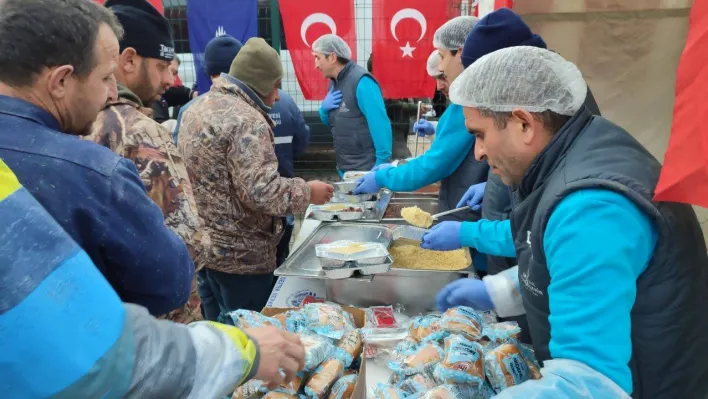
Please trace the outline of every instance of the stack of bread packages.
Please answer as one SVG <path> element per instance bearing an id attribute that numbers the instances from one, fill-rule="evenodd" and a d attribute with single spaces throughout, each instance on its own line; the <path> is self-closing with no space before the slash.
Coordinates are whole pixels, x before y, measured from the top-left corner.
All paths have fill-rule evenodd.
<path id="1" fill-rule="evenodd" d="M 306 350 L 305 367 L 295 380 L 269 392 L 262 381 L 252 380 L 238 388 L 233 395 L 233 399 L 347 399 L 351 398 L 358 377 L 357 372 L 359 368 L 362 349 L 362 338 L 360 330 L 356 328 L 352 315 L 338 305 L 329 303 L 316 303 L 306 305 L 298 310 L 291 310 L 272 317 L 268 317 L 256 312 L 241 310 L 229 313 L 237 328 L 251 328 L 269 325 L 298 334 Z"/>
<path id="2" fill-rule="evenodd" d="M 388 384 L 378 384 L 374 390 L 374 398 L 379 399 L 488 399 L 505 389 L 531 379 L 541 379 L 540 369 L 531 348 L 519 343 L 520 329 L 515 322 L 486 322 L 483 315 L 468 307 L 449 308 L 444 314 L 434 314 L 417 317 L 410 321 L 407 338 L 397 345 L 387 366 L 394 372 Z"/>

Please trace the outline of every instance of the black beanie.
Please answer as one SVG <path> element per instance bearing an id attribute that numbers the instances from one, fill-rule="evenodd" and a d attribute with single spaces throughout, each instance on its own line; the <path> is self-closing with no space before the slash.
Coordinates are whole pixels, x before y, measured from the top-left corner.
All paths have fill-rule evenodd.
<path id="1" fill-rule="evenodd" d="M 170 61 L 174 58 L 174 44 L 170 25 L 166 18 L 159 13 L 147 0 L 108 0 L 105 4 L 116 16 L 123 27 L 125 32 L 120 42 L 120 52 L 132 47 L 141 57 L 153 58 Z"/>
<path id="2" fill-rule="evenodd" d="M 466 68 L 477 60 L 483 56 L 501 49 L 518 46 L 530 46 L 542 48 L 546 49 L 546 44 L 540 36 L 533 34 L 529 27 L 525 24 L 521 17 L 508 8 L 501 8 L 490 13 L 480 19 L 466 38 L 461 57 L 463 65 Z"/>
<path id="3" fill-rule="evenodd" d="M 228 35 L 223 35 L 212 39 L 208 43 L 205 48 L 204 55 L 204 64 L 206 72 L 209 76 L 219 75 L 222 73 L 228 73 L 233 61 L 243 46 L 241 42 L 233 37 Z"/>

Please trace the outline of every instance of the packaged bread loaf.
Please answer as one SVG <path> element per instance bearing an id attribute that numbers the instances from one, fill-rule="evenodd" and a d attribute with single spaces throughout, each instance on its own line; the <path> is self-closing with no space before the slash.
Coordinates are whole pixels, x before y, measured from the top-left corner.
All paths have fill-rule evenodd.
<path id="1" fill-rule="evenodd" d="M 331 341 L 327 338 L 312 334 L 304 334 L 299 334 L 299 338 L 305 349 L 305 365 L 304 370 L 309 371 L 313 370 L 333 354 L 335 348 L 331 343 Z"/>
<path id="2" fill-rule="evenodd" d="M 483 320 L 482 316 L 473 309 L 468 307 L 460 306 L 458 307 L 448 309 L 443 315 L 440 323 L 442 330 L 449 334 L 461 334 L 471 340 L 479 340 L 482 335 L 482 328 Z"/>
<path id="3" fill-rule="evenodd" d="M 315 371 L 306 385 L 305 390 L 306 395 L 311 399 L 324 399 L 327 395 L 333 385 L 343 374 L 345 368 L 343 363 L 337 359 L 331 359 L 322 363 Z"/>
<path id="4" fill-rule="evenodd" d="M 412 395 L 415 394 L 424 393 L 434 388 L 439 385 L 436 382 L 431 373 L 425 372 L 424 373 L 420 373 L 407 377 L 400 383 L 399 387 L 403 390 Z"/>
<path id="5" fill-rule="evenodd" d="M 299 399 L 299 395 L 282 391 L 276 390 L 275 391 L 271 391 L 265 394 L 262 398 L 263 399 Z"/>
<path id="6" fill-rule="evenodd" d="M 484 326 L 482 331 L 482 335 L 490 340 L 490 341 L 498 343 L 504 343 L 512 340 L 517 341 L 520 339 L 521 329 L 516 322 L 512 321 L 495 323 Z"/>
<path id="7" fill-rule="evenodd" d="M 236 389 L 232 395 L 232 399 L 255 399 L 260 397 L 265 389 L 263 382 L 259 380 L 250 380 Z"/>
<path id="8" fill-rule="evenodd" d="M 336 346 L 338 350 L 336 352 L 337 356 L 343 361 L 345 367 L 349 367 L 355 358 L 356 360 L 361 355 L 363 346 L 362 337 L 360 330 L 356 329 L 348 332 L 338 341 Z"/>
<path id="9" fill-rule="evenodd" d="M 418 342 L 425 342 L 433 340 L 435 341 L 440 340 L 447 334 L 441 330 L 441 320 L 439 315 L 427 315 L 425 316 L 420 316 L 412 319 L 409 325 L 409 337 L 410 337 Z"/>
<path id="10" fill-rule="evenodd" d="M 406 356 L 402 354 L 389 362 L 389 368 L 395 372 L 407 376 L 427 372 L 431 372 L 435 366 L 441 361 L 443 354 L 442 348 L 436 342 L 428 342 L 421 345 Z"/>
<path id="11" fill-rule="evenodd" d="M 485 379 L 484 358 L 484 354 L 481 345 L 476 342 L 471 341 L 460 335 L 451 335 L 445 339 L 445 355 L 442 361 L 437 364 L 434 371 L 434 375 L 437 382 L 441 384 L 463 384 L 472 385 L 478 387 L 482 385 Z"/>
<path id="12" fill-rule="evenodd" d="M 374 390 L 374 397 L 377 399 L 406 399 L 409 395 L 401 389 L 391 385 L 379 383 Z"/>
<path id="13" fill-rule="evenodd" d="M 350 399 L 353 393 L 357 381 L 358 375 L 355 373 L 346 373 L 335 382 L 329 395 L 328 399 Z"/>
<path id="14" fill-rule="evenodd" d="M 352 315 L 346 311 L 339 305 L 330 303 L 313 303 L 305 305 L 302 311 L 305 327 L 314 333 L 338 340 L 347 332 L 356 329 Z"/>
<path id="15" fill-rule="evenodd" d="M 284 330 L 283 324 L 278 320 L 274 318 L 268 317 L 258 312 L 247 310 L 237 310 L 228 313 L 235 326 L 242 329 L 249 328 L 255 328 L 267 326 L 273 326 Z"/>
<path id="16" fill-rule="evenodd" d="M 485 371 L 488 380 L 497 393 L 507 388 L 523 383 L 531 378 L 531 372 L 525 359 L 520 352 L 516 344 L 510 343 L 504 343 L 488 351 L 484 357 L 485 363 Z"/>

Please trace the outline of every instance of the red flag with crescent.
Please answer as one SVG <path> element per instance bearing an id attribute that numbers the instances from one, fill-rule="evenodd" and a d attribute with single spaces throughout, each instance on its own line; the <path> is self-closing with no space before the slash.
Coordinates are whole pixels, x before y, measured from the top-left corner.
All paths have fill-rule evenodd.
<path id="1" fill-rule="evenodd" d="M 403 98 L 432 97 L 435 90 L 435 80 L 427 74 L 426 63 L 433 49 L 433 37 L 436 30 L 447 21 L 449 12 L 447 4 L 441 6 L 440 2 L 425 0 L 373 0 L 372 20 L 373 36 L 372 53 L 373 57 L 372 73 L 381 86 L 385 98 L 394 99 Z"/>
<path id="2" fill-rule="evenodd" d="M 333 33 L 345 40 L 352 50 L 352 60 L 356 61 L 356 38 L 354 0 L 280 0 L 279 3 L 289 56 L 294 68 L 298 83 L 306 100 L 320 100 L 325 98 L 329 82 L 320 71 L 316 69 L 311 47 L 313 42 L 323 35 Z"/>

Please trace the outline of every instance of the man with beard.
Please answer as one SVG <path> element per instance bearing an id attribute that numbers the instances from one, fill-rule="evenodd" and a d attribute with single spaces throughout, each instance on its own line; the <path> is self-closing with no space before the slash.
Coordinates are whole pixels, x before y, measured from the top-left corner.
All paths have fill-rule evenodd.
<path id="1" fill-rule="evenodd" d="M 174 82 L 174 75 L 170 68 L 174 56 L 172 37 L 168 21 L 145 0 L 111 0 L 105 6 L 113 11 L 126 31 L 120 42 L 120 53 L 115 74 L 118 85 L 117 98 L 110 98 L 106 106 L 99 114 L 87 139 L 109 148 L 118 154 L 135 162 L 142 180 L 150 197 L 162 210 L 166 225 L 186 243 L 192 259 L 198 264 L 197 258 L 208 243 L 208 239 L 202 231 L 188 175 L 180 153 L 172 141 L 170 132 L 141 111 L 150 109 L 143 106 L 156 96 L 164 93 Z M 167 316 L 173 320 L 187 322 L 201 319 L 200 302 L 194 278 L 190 300 L 179 309 Z"/>
<path id="2" fill-rule="evenodd" d="M 86 252 L 123 300 L 145 306 L 154 315 L 168 312 L 187 302 L 195 267 L 182 240 L 167 228 L 161 211 L 147 195 L 134 164 L 107 150 L 76 137 L 88 134 L 98 112 L 105 104 L 107 97 L 117 97 L 113 75 L 117 60 L 118 44 L 115 37 L 123 32 L 112 13 L 95 9 L 76 1 L 57 7 L 52 1 L 3 1 L 0 16 L 0 156 L 13 171 L 23 185 Z M 95 38 L 99 28 L 114 39 L 103 42 Z M 51 23 L 35 23 L 35 17 L 46 17 Z M 85 46 L 95 44 L 97 48 L 92 52 Z M 56 14 L 56 20 L 47 15 L 47 11 Z M 87 18 L 91 20 L 85 28 L 83 21 Z M 62 12 L 48 11 L 60 7 Z M 36 247 L 27 252 L 40 251 Z"/>

